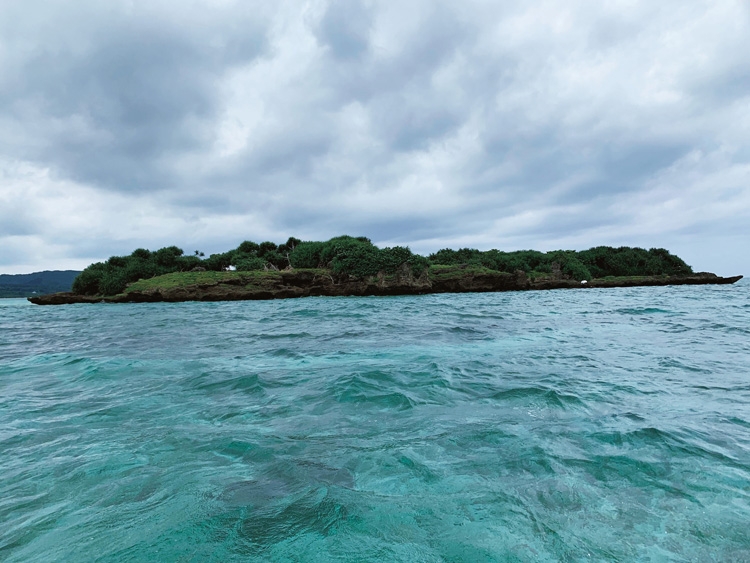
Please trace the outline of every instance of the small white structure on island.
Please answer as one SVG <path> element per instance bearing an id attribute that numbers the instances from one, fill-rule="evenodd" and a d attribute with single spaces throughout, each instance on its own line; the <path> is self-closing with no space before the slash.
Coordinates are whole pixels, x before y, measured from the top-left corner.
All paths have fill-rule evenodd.
<path id="1" fill-rule="evenodd" d="M 583 285 L 587 284 L 587 280 L 582 280 L 581 283 Z"/>

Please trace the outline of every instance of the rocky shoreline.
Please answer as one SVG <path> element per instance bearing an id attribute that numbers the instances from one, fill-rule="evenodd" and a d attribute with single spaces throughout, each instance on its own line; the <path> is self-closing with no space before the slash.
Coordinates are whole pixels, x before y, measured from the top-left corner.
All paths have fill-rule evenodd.
<path id="1" fill-rule="evenodd" d="M 373 276 L 367 279 L 341 278 L 303 270 L 291 270 L 260 278 L 238 275 L 234 278 L 173 287 L 151 287 L 144 289 L 130 288 L 123 293 L 112 296 L 87 296 L 67 292 L 29 297 L 30 302 L 40 305 L 53 305 L 83 303 L 120 303 L 253 300 L 283 299 L 316 296 L 386 296 L 422 294 L 572 289 L 682 285 L 733 284 L 744 276 L 722 277 L 706 272 L 683 276 L 663 276 L 595 279 L 585 282 L 562 279 L 546 279 L 530 280 L 523 271 L 513 274 L 498 272 L 455 272 L 442 276 L 425 274 L 417 278 L 407 273 L 394 276 Z"/>

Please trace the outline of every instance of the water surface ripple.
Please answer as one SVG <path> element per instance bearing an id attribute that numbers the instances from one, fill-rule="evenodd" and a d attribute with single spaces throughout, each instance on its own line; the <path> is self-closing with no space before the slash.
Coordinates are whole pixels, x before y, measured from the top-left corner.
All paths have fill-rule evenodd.
<path id="1" fill-rule="evenodd" d="M 0 300 L 0 561 L 323 561 L 483 562 L 506 561 L 750 561 L 750 283 L 738 285 L 367 298 L 315 298 L 259 302 L 37 306 L 18 300 Z"/>

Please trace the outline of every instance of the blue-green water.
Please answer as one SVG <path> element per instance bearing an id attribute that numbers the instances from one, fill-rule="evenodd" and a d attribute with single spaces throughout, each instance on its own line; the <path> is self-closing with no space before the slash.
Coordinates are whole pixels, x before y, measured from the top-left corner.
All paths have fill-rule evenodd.
<path id="1" fill-rule="evenodd" d="M 415 562 L 564 561 L 750 561 L 750 283 L 717 286 L 421 296 L 390 298 L 314 298 L 284 301 L 36 307 L 19 300 L 0 300 L 0 561 L 392 561 Z"/>

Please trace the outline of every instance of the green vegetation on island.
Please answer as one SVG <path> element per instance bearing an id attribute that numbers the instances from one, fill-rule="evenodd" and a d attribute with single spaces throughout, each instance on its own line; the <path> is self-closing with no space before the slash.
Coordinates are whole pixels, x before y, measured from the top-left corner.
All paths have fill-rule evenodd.
<path id="1" fill-rule="evenodd" d="M 510 252 L 464 248 L 458 250 L 444 249 L 425 257 L 414 253 L 406 246 L 379 248 L 366 237 L 339 236 L 326 241 L 304 241 L 291 237 L 284 243 L 243 241 L 236 249 L 206 257 L 199 251 L 186 256 L 181 248 L 172 246 L 153 251 L 138 249 L 128 256 L 113 256 L 106 261 L 89 265 L 75 280 L 71 289 L 75 294 L 90 296 L 109 296 L 121 294 L 138 282 L 139 288 L 148 286 L 147 279 L 173 274 L 159 279 L 159 286 L 184 286 L 216 278 L 216 282 L 241 279 L 262 289 L 264 277 L 277 277 L 279 272 L 287 270 L 309 270 L 311 274 L 340 279 L 367 279 L 376 276 L 393 276 L 407 274 L 412 277 L 436 280 L 470 272 L 474 275 L 515 274 L 522 272 L 531 280 L 587 280 L 611 277 L 689 276 L 694 272 L 684 261 L 663 249 L 601 246 L 582 251 L 563 250 L 544 252 L 530 250 Z"/>

